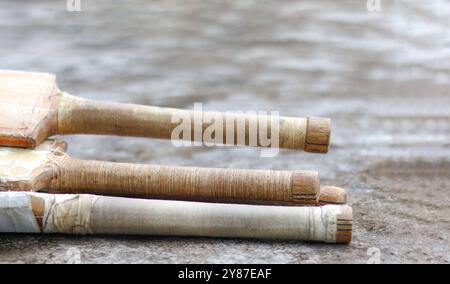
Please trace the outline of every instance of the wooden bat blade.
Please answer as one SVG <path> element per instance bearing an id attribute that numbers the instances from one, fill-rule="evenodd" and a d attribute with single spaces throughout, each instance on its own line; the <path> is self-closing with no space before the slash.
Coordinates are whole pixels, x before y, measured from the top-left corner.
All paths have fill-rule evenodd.
<path id="1" fill-rule="evenodd" d="M 52 74 L 0 70 L 0 146 L 29 147 L 35 147 L 55 132 L 57 120 L 57 106 L 59 101 L 60 93 L 56 83 L 56 77 Z"/>
<path id="2" fill-rule="evenodd" d="M 57 150 L 62 152 L 66 151 L 67 145 L 65 142 L 59 141 L 47 140 L 34 149 L 27 149 L 7 147 L 0 147 L 0 191 L 8 190 L 9 191 L 36 191 L 41 189 L 46 186 L 51 179 L 52 171 L 47 166 L 52 152 Z"/>

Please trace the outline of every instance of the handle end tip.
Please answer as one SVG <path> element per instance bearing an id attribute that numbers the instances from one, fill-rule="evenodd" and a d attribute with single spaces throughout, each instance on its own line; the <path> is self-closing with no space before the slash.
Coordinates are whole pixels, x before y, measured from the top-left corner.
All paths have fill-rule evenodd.
<path id="1" fill-rule="evenodd" d="M 347 244 L 351 242 L 352 238 L 352 233 L 353 213 L 352 209 L 350 206 L 344 205 L 341 210 L 341 215 L 340 213 L 337 217 L 337 224 L 336 239 L 336 243 L 343 244 Z"/>
<path id="2" fill-rule="evenodd" d="M 292 199 L 294 203 L 301 204 L 310 204 L 317 205 L 319 201 L 320 189 L 320 177 L 318 172 L 314 171 L 295 171 L 293 175 L 292 184 Z"/>
<path id="3" fill-rule="evenodd" d="M 331 119 L 327 118 L 322 118 L 310 117 L 307 119 L 306 140 L 305 147 L 305 151 L 315 153 L 327 153 L 329 149 L 330 144 L 331 128 Z"/>

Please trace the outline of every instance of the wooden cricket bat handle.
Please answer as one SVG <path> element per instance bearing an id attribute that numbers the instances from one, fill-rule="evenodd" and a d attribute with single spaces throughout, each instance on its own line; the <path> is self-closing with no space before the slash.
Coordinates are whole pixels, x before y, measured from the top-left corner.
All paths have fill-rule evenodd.
<path id="1" fill-rule="evenodd" d="M 120 234 L 143 235 L 194 236 L 246 238 L 284 239 L 302 241 L 318 241 L 330 243 L 350 243 L 352 236 L 352 208 L 345 205 L 331 205 L 307 207 L 289 206 L 265 206 L 193 202 L 137 199 L 88 195 L 62 194 L 55 195 L 49 194 L 14 192 L 0 192 L 0 212 L 4 203 L 9 210 L 10 214 L 18 213 L 16 218 L 10 218 L 16 221 L 14 225 L 6 226 L 4 230 L 11 232 L 19 232 L 82 234 Z M 18 210 L 10 207 L 15 204 Z M 2 198 L 9 202 L 2 202 Z M 18 220 L 23 222 L 17 224 Z"/>
<path id="2" fill-rule="evenodd" d="M 173 131 L 182 121 L 177 119 L 173 122 L 173 118 L 189 118 L 191 122 L 191 137 L 186 136 L 179 139 L 200 142 L 210 142 L 204 140 L 203 134 L 211 123 L 206 117 L 214 115 L 219 115 L 222 126 L 222 144 L 253 146 L 266 146 L 266 141 L 262 142 L 258 135 L 255 142 L 251 143 L 252 136 L 248 126 L 255 123 L 267 125 L 267 132 L 270 136 L 272 125 L 270 116 L 257 116 L 253 115 L 212 112 L 197 112 L 172 108 L 167 108 L 106 102 L 83 99 L 63 93 L 60 104 L 57 130 L 58 134 L 95 134 L 129 136 L 168 139 L 172 138 Z M 309 118 L 279 117 L 278 130 L 278 148 L 304 150 L 309 152 L 326 153 L 329 149 L 331 128 L 329 119 L 321 118 Z M 245 124 L 244 135 L 238 136 L 238 125 Z M 234 133 L 227 133 L 227 125 L 234 125 Z M 226 139 L 227 135 L 231 139 Z"/>
<path id="3" fill-rule="evenodd" d="M 51 192 L 74 193 L 88 193 L 105 195 L 150 198 L 174 199 L 242 203 L 271 204 L 317 204 L 319 200 L 319 174 L 314 171 L 282 171 L 252 170 L 182 167 L 132 164 L 79 160 L 63 154 L 52 159 L 55 163 L 51 185 Z"/>

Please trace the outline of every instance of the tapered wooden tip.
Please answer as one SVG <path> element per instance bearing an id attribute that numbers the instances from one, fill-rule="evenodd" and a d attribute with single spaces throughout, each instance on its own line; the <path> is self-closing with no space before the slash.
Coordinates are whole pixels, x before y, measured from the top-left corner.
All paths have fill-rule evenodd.
<path id="1" fill-rule="evenodd" d="M 319 200 L 321 204 L 345 204 L 347 201 L 347 194 L 345 190 L 345 189 L 339 187 L 333 186 L 324 186 L 320 187 L 320 195 Z"/>
<path id="2" fill-rule="evenodd" d="M 337 216 L 337 224 L 336 239 L 336 243 L 347 244 L 351 242 L 352 238 L 352 232 L 353 214 L 352 209 L 350 206 L 344 205 L 341 210 L 341 214 Z"/>
<path id="3" fill-rule="evenodd" d="M 315 153 L 327 153 L 329 149 L 331 132 L 331 120 L 327 118 L 319 118 L 309 117 L 307 120 L 306 141 L 305 146 L 305 151 Z"/>
<path id="4" fill-rule="evenodd" d="M 319 173 L 315 171 L 296 171 L 293 176 L 292 187 L 292 198 L 293 202 L 301 204 L 316 204 L 319 202 L 320 186 L 320 180 Z"/>

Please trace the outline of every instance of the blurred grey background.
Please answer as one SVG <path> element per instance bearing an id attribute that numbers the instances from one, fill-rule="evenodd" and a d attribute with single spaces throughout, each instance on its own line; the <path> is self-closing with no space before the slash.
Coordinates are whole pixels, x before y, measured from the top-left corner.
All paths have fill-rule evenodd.
<path id="1" fill-rule="evenodd" d="M 368 12 L 366 0 L 249 1 L 172 1 L 105 1 L 81 0 L 82 12 L 67 12 L 65 0 L 43 1 L 1 0 L 0 5 L 0 68 L 56 73 L 61 89 L 85 98 L 193 109 L 193 102 L 202 102 L 206 110 L 273 110 L 288 116 L 314 116 L 331 117 L 333 121 L 332 146 L 329 155 L 319 155 L 283 150 L 274 159 L 260 158 L 258 149 L 236 148 L 174 148 L 170 142 L 145 139 L 91 136 L 64 137 L 69 143 L 69 153 L 80 158 L 127 162 L 266 169 L 313 169 L 321 171 L 322 183 L 346 187 L 355 216 L 354 241 L 346 246 L 270 241 L 156 237 L 89 237 L 0 235 L 0 262 L 71 262 L 74 253 L 83 262 L 206 263 L 333 263 L 348 262 L 365 263 L 377 257 L 384 263 L 450 262 L 450 48 L 450 3 L 446 1 L 381 0 L 381 11 Z"/>

